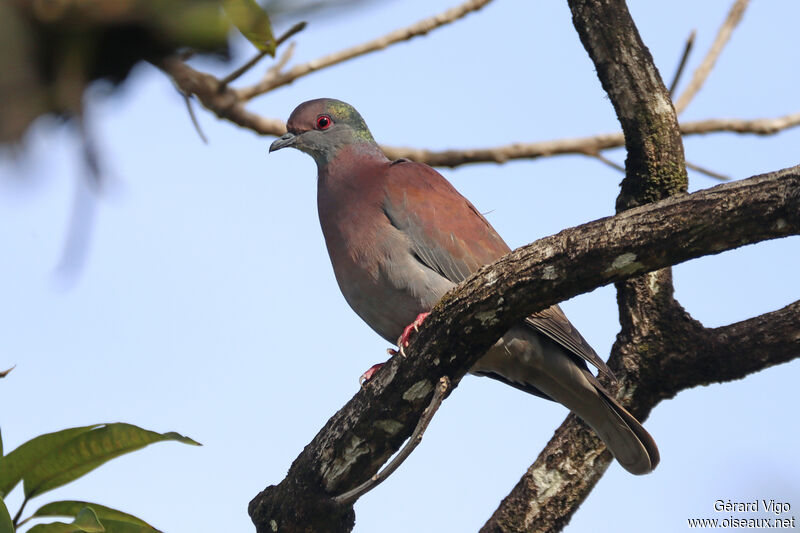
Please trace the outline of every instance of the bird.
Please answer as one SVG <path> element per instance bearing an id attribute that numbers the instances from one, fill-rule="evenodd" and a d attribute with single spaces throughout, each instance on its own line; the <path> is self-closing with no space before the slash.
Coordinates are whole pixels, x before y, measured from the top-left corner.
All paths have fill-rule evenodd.
<path id="1" fill-rule="evenodd" d="M 438 301 L 447 292 L 480 267 L 493 262 L 511 251 L 486 218 L 433 167 L 406 159 L 389 160 L 374 139 L 363 118 L 354 107 L 337 99 L 319 98 L 298 105 L 287 120 L 287 132 L 270 144 L 269 153 L 291 146 L 313 157 L 318 168 L 317 201 L 319 220 L 337 283 L 348 305 L 380 336 L 403 349 L 412 333 Z M 514 324 L 470 369 L 471 374 L 490 377 L 532 394 L 563 404 L 593 429 L 623 468 L 636 475 L 650 473 L 661 459 L 655 441 L 642 426 L 590 372 L 587 362 L 614 380 L 614 374 L 562 312 L 557 304 Z"/>

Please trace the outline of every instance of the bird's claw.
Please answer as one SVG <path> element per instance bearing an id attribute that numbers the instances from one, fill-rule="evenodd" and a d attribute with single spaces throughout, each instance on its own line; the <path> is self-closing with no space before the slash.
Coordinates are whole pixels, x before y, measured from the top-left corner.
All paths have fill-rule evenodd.
<path id="1" fill-rule="evenodd" d="M 379 363 L 372 366 L 359 377 L 359 383 L 361 387 L 365 387 L 368 381 L 373 377 L 374 373 L 384 365 L 384 363 Z"/>
<path id="2" fill-rule="evenodd" d="M 429 312 L 425 312 L 419 314 L 413 322 L 406 327 L 401 335 L 398 339 L 397 344 L 399 349 L 399 353 L 405 358 L 404 348 L 409 345 L 409 338 L 411 337 L 412 331 L 417 332 L 419 331 L 419 327 L 429 315 Z"/>

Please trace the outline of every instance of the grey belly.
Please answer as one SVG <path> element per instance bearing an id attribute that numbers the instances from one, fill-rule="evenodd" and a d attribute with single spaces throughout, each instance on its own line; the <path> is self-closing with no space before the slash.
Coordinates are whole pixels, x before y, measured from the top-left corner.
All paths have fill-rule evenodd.
<path id="1" fill-rule="evenodd" d="M 429 311 L 435 304 L 454 284 L 409 255 L 400 261 L 387 261 L 373 274 L 355 269 L 343 269 L 335 274 L 341 290 L 346 300 L 353 310 L 375 331 L 386 340 L 394 344 L 404 328 L 414 321 L 418 314 Z"/>

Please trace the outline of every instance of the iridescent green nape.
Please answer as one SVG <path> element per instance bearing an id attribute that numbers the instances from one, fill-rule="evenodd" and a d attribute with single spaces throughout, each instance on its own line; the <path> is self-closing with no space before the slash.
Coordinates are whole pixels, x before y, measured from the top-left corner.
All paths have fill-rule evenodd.
<path id="1" fill-rule="evenodd" d="M 327 103 L 327 108 L 332 117 L 336 120 L 343 121 L 351 126 L 356 137 L 364 141 L 371 143 L 376 143 L 365 122 L 359 113 L 350 105 L 344 102 L 330 98 Z"/>

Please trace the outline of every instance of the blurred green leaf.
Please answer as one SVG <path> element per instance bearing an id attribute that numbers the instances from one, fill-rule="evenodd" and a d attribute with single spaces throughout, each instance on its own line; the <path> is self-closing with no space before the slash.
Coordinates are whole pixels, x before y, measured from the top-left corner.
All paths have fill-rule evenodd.
<path id="1" fill-rule="evenodd" d="M 274 56 L 276 45 L 269 16 L 258 4 L 255 0 L 222 0 L 223 8 L 233 23 L 246 38 L 259 50 Z"/>
<path id="2" fill-rule="evenodd" d="M 193 1 L 183 0 L 151 0 L 148 4 L 150 13 L 148 20 L 158 27 L 175 42 L 199 50 L 212 50 L 226 47 L 228 32 L 231 26 L 230 22 L 219 9 L 219 2 L 215 0 L 197 0 Z"/>
<path id="3" fill-rule="evenodd" d="M 6 456 L 0 458 L 0 497 L 4 497 L 23 479 L 24 475 L 45 457 L 81 434 L 100 426 L 98 425 L 88 426 L 68 429 L 52 433 L 41 435 L 21 445 Z"/>
<path id="4" fill-rule="evenodd" d="M 23 477 L 25 497 L 30 498 L 75 480 L 113 458 L 142 448 L 154 442 L 172 440 L 194 445 L 200 445 L 196 441 L 174 432 L 162 434 L 146 430 L 130 424 L 122 423 L 115 423 L 94 427 L 90 430 L 78 434 L 58 447 L 53 449 L 51 453 L 42 457 L 25 472 Z"/>
<path id="5" fill-rule="evenodd" d="M 4 502 L 1 498 L 0 500 L 0 533 L 14 533 L 14 529 L 12 521 L 10 515 Z"/>
<path id="6" fill-rule="evenodd" d="M 37 525 L 31 528 L 28 533 L 77 533 L 81 532 L 92 533 L 101 533 L 107 531 L 100 522 L 95 513 L 92 509 L 85 507 L 78 514 L 73 522 L 69 524 L 58 522 Z"/>
<path id="7" fill-rule="evenodd" d="M 118 531 L 125 524 L 131 528 L 124 531 L 138 532 L 157 532 L 159 531 L 146 522 L 134 516 L 124 512 L 98 504 L 82 501 L 58 501 L 46 504 L 33 513 L 32 517 L 50 517 L 61 516 L 76 517 L 81 510 L 87 507 L 92 509 L 105 527 L 107 531 Z M 108 525 L 114 521 L 113 528 Z"/>

